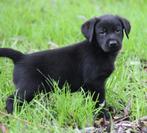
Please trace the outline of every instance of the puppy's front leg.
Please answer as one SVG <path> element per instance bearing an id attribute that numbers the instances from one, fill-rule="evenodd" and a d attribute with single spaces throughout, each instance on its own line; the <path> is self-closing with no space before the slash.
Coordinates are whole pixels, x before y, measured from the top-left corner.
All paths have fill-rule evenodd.
<path id="1" fill-rule="evenodd" d="M 108 121 L 110 119 L 110 115 L 107 109 L 106 108 L 105 92 L 105 88 L 100 88 L 98 89 L 91 89 L 89 90 L 92 96 L 94 102 L 95 100 L 96 103 L 95 108 L 99 108 L 102 104 L 102 110 L 101 108 L 99 115 L 98 113 L 98 117 L 107 119 Z"/>
<path id="2" fill-rule="evenodd" d="M 90 91 L 93 97 L 93 101 L 96 101 L 96 106 L 94 107 L 98 108 L 100 104 L 106 103 L 105 102 L 105 89 L 103 88 L 99 88 L 101 89 L 95 89 L 91 91 Z"/>
<path id="3" fill-rule="evenodd" d="M 95 87 L 98 85 L 94 85 L 90 83 L 85 83 L 83 87 L 81 88 L 83 88 L 85 92 L 90 92 L 94 102 L 95 100 L 96 102 L 96 106 L 94 107 L 98 108 L 100 103 L 101 105 L 104 101 L 105 103 L 105 90 L 103 86 L 99 87 Z"/>

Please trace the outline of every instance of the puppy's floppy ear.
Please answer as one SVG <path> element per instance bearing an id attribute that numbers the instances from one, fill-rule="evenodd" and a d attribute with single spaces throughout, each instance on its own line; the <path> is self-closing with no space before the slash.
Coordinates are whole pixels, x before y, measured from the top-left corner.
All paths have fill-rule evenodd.
<path id="1" fill-rule="evenodd" d="M 87 21 L 81 26 L 81 30 L 83 34 L 89 41 L 90 42 L 92 42 L 94 34 L 94 30 L 97 19 L 96 17 L 94 18 L 93 18 Z"/>
<path id="2" fill-rule="evenodd" d="M 121 17 L 117 16 L 120 21 L 122 25 L 124 30 L 125 30 L 125 33 L 128 39 L 129 39 L 129 35 L 131 28 L 130 22 L 126 19 Z"/>

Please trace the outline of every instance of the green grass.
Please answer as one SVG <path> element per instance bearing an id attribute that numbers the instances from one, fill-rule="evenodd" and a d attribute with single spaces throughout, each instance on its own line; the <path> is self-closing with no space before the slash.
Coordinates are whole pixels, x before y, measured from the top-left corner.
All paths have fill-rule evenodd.
<path id="1" fill-rule="evenodd" d="M 23 132 L 24 128 L 23 126 L 26 124 L 28 132 L 29 131 L 31 131 L 40 132 L 43 130 L 47 131 L 56 132 L 60 131 L 63 127 L 68 129 L 68 131 L 74 127 L 80 127 L 80 128 L 84 127 L 88 124 L 90 126 L 93 122 L 93 114 L 95 109 L 94 108 L 95 103 L 92 100 L 91 96 L 89 95 L 86 97 L 84 93 L 70 93 L 69 87 L 70 86 L 66 85 L 62 88 L 62 90 L 59 89 L 57 83 L 54 83 L 54 93 L 52 92 L 48 94 L 44 95 L 45 94 L 41 94 L 35 97 L 31 103 L 25 103 L 21 109 L 16 106 L 15 104 L 15 109 L 14 116 L 9 118 L 10 124 L 11 130 L 13 130 L 16 132 L 20 131 Z M 17 125 L 18 123 L 18 127 L 16 130 L 16 127 L 11 127 L 12 126 Z M 41 127 L 41 130 L 37 129 Z"/>
<path id="2" fill-rule="evenodd" d="M 123 44 L 123 50 L 119 55 L 116 62 L 116 69 L 107 82 L 107 94 L 106 96 L 108 105 L 113 105 L 119 114 L 122 109 L 130 103 L 131 104 L 130 117 L 133 120 L 141 117 L 147 115 L 147 72 L 145 72 L 144 67 L 145 63 L 141 60 L 147 60 L 147 44 L 146 40 L 147 30 L 147 21 L 146 14 L 147 10 L 146 5 L 147 4 L 146 0 L 124 0 L 120 1 L 116 0 L 45 0 L 1 0 L 0 3 L 0 47 L 9 47 L 14 48 L 26 53 L 47 49 L 49 48 L 48 42 L 51 41 L 57 44 L 61 47 L 78 42 L 84 39 L 81 33 L 80 28 L 81 24 L 87 19 L 92 17 L 110 13 L 122 16 L 130 20 L 132 27 L 129 41 L 125 37 Z M 69 90 L 65 95 L 64 88 L 63 91 L 56 91 L 55 93 L 51 93 L 49 99 L 48 99 L 42 94 L 38 96 L 29 104 L 26 103 L 21 111 L 16 111 L 13 116 L 6 117 L 5 115 L 0 114 L 0 122 L 4 124 L 8 127 L 10 132 L 47 132 L 50 130 L 53 132 L 64 132 L 66 127 L 66 132 L 73 132 L 72 127 L 76 125 L 80 127 L 83 127 L 92 125 L 93 114 L 94 110 L 93 106 L 94 104 L 91 100 L 90 96 L 86 99 L 82 92 L 71 94 Z M 7 59 L 2 58 L 0 61 L 0 111 L 5 113 L 5 103 L 7 96 L 11 94 L 14 90 L 14 86 L 12 82 L 12 74 L 13 66 L 12 62 Z M 54 87 L 58 90 L 58 86 Z"/>

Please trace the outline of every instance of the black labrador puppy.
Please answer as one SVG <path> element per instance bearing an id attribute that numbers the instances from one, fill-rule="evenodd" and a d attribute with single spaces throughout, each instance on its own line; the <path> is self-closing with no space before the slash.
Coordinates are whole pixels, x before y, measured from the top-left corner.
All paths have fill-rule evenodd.
<path id="1" fill-rule="evenodd" d="M 76 44 L 66 47 L 52 50 L 48 50 L 40 52 L 29 54 L 24 54 L 18 51 L 8 48 L 0 48 L 0 57 L 7 57 L 13 60 L 14 66 L 13 80 L 16 87 L 16 92 L 12 95 L 8 97 L 6 104 L 6 109 L 8 113 L 12 113 L 13 111 L 14 95 L 18 99 L 22 101 L 26 100 L 27 102 L 31 101 L 36 93 L 45 90 L 46 93 L 52 90 L 52 85 L 48 83 L 48 79 L 54 79 L 55 81 L 59 81 L 59 88 L 63 86 L 65 82 L 68 82 L 70 86 L 72 92 L 78 91 L 81 86 L 86 92 L 89 91 L 93 94 L 93 101 L 98 99 L 97 106 L 105 101 L 105 87 L 104 89 L 106 79 L 110 76 L 114 69 L 114 62 L 118 53 L 122 46 L 122 42 L 124 33 L 125 32 L 127 38 L 131 28 L 129 21 L 124 18 L 118 16 L 110 15 L 103 15 L 105 16 L 96 17 L 89 20 L 82 25 L 81 30 L 83 34 L 86 38 L 86 40 Z"/>

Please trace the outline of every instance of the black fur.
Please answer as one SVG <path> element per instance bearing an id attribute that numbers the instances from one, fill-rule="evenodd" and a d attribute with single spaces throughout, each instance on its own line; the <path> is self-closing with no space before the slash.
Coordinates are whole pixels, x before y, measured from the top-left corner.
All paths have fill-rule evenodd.
<path id="1" fill-rule="evenodd" d="M 7 48 L 0 48 L 0 57 L 7 57 L 13 60 L 14 64 L 14 68 L 13 79 L 17 91 L 13 95 L 9 96 L 7 100 L 6 107 L 8 113 L 13 113 L 13 101 L 14 95 L 17 95 L 17 98 L 22 101 L 26 100 L 28 102 L 32 100 L 34 96 L 38 91 L 42 91 L 45 87 L 45 91 L 47 92 L 51 91 L 52 86 L 47 83 L 47 78 L 51 78 L 59 82 L 59 87 L 62 87 L 66 80 L 70 84 L 71 88 L 71 92 L 78 91 L 81 86 L 85 91 L 89 91 L 94 94 L 93 100 L 96 100 L 98 96 L 99 103 L 104 102 L 105 98 L 105 90 L 104 88 L 106 79 L 110 76 L 114 69 L 114 62 L 119 50 L 121 49 L 123 37 L 123 29 L 128 37 L 129 32 L 131 28 L 129 22 L 125 19 L 117 16 L 109 15 L 104 15 L 106 16 L 97 17 L 90 20 L 86 22 L 82 25 L 82 32 L 86 38 L 86 40 L 77 44 L 62 48 L 51 50 L 44 51 L 30 54 L 23 54 L 17 51 Z"/>

